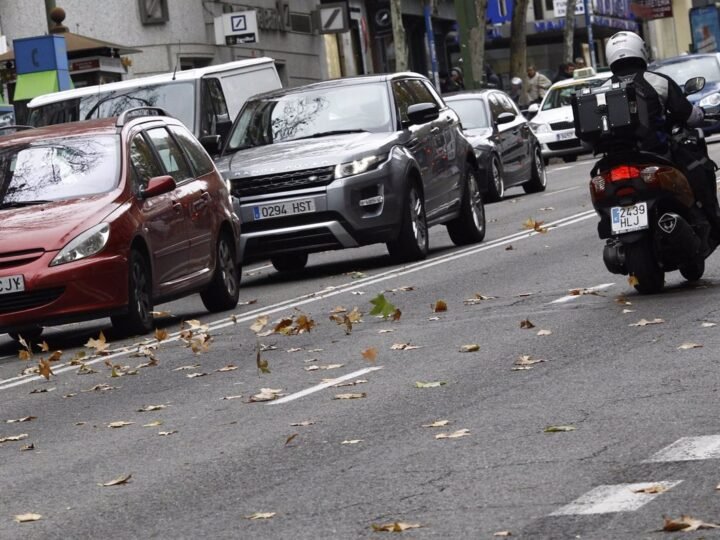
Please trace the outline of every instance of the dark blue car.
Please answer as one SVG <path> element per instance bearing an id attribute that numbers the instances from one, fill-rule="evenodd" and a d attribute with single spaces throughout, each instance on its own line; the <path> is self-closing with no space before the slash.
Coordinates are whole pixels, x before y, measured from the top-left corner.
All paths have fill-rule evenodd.
<path id="1" fill-rule="evenodd" d="M 705 77 L 706 83 L 703 90 L 687 97 L 690 102 L 700 106 L 708 112 L 715 114 L 720 113 L 720 53 L 686 55 L 655 61 L 647 69 L 667 75 L 682 87 L 689 78 L 700 76 Z M 704 128 L 705 133 L 708 134 L 720 132 L 720 124 L 716 124 L 710 128 Z"/>

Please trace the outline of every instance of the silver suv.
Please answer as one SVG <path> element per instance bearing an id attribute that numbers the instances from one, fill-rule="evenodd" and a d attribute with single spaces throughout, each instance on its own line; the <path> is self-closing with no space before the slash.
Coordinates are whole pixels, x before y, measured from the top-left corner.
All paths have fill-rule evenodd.
<path id="1" fill-rule="evenodd" d="M 453 243 L 459 245 L 483 241 L 485 233 L 484 182 L 480 177 L 473 149 L 461 132 L 458 115 L 444 103 L 426 77 L 411 72 L 339 79 L 257 95 L 248 101 L 237 118 L 217 166 L 231 185 L 236 211 L 244 224 L 241 239 L 245 261 L 269 258 L 278 271 L 298 271 L 306 265 L 309 253 L 384 242 L 394 261 L 423 260 L 428 253 L 428 226 L 445 223 Z"/>

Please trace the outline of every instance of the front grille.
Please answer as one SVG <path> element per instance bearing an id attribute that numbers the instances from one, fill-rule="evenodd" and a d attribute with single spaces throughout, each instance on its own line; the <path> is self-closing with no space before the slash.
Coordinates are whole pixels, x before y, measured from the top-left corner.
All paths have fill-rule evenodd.
<path id="1" fill-rule="evenodd" d="M 45 289 L 8 294 L 4 295 L 0 295 L 0 314 L 10 313 L 41 306 L 49 303 L 57 299 L 64 291 L 64 287 Z"/>
<path id="2" fill-rule="evenodd" d="M 582 142 L 578 139 L 569 139 L 571 140 L 559 141 L 560 142 L 547 143 L 548 148 L 551 150 L 560 150 L 576 148 L 582 147 Z"/>
<path id="3" fill-rule="evenodd" d="M 311 252 L 339 249 L 343 247 L 328 228 L 315 228 L 304 231 L 299 231 L 278 235 L 272 235 L 248 239 L 245 250 L 253 259 L 276 254 L 294 252 L 294 251 Z"/>
<path id="4" fill-rule="evenodd" d="M 574 122 L 570 121 L 564 121 L 562 122 L 550 123 L 550 128 L 554 131 L 564 130 L 574 128 Z"/>
<path id="5" fill-rule="evenodd" d="M 231 179 L 232 195 L 240 198 L 248 196 L 295 190 L 328 185 L 334 180 L 334 166 L 292 171 L 260 176 Z"/>
<path id="6" fill-rule="evenodd" d="M 34 261 L 41 257 L 45 252 L 41 249 L 30 249 L 20 251 L 0 253 L 0 268 L 9 268 L 26 264 Z"/>

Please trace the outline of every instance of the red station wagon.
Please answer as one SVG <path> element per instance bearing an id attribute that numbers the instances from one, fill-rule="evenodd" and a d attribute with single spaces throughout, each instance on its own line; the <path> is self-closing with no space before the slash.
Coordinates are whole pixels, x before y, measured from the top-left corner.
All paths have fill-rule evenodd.
<path id="1" fill-rule="evenodd" d="M 146 333 L 153 328 L 153 305 L 199 292 L 206 308 L 213 312 L 231 309 L 237 304 L 240 280 L 239 220 L 232 210 L 228 189 L 207 153 L 180 121 L 164 116 L 160 109 L 145 108 L 128 110 L 119 117 L 24 130 L 0 138 L 0 333 L 38 339 L 44 326 L 111 316 L 112 324 L 125 334 Z"/>

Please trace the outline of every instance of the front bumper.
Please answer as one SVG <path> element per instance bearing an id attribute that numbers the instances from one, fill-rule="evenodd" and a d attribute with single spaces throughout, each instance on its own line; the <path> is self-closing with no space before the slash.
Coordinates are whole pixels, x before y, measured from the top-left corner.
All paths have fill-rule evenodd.
<path id="1" fill-rule="evenodd" d="M 1 269 L 0 276 L 24 275 L 25 292 L 0 295 L 0 333 L 5 333 L 33 325 L 45 326 L 81 320 L 89 320 L 125 311 L 127 304 L 128 265 L 126 257 L 116 254 L 99 254 L 86 259 L 53 267 L 48 265 L 58 251 L 44 253 L 39 259 L 20 266 Z"/>
<path id="2" fill-rule="evenodd" d="M 571 156 L 583 154 L 592 153 L 593 149 L 591 145 L 577 138 L 574 133 L 574 129 L 568 130 L 535 133 L 541 148 L 541 153 L 544 158 Z"/>
<path id="3" fill-rule="evenodd" d="M 334 180 L 326 186 L 306 189 L 297 189 L 262 195 L 234 198 L 235 210 L 242 222 L 241 248 L 246 261 L 288 253 L 306 253 L 353 247 L 392 240 L 397 236 L 402 215 L 403 197 L 407 172 L 407 162 L 402 156 L 391 154 L 390 158 L 376 169 L 350 177 Z M 310 201 L 314 203 L 315 212 L 261 219 L 255 219 L 254 207 L 265 204 Z M 359 202 L 374 198 L 381 198 L 380 202 L 364 206 Z"/>

